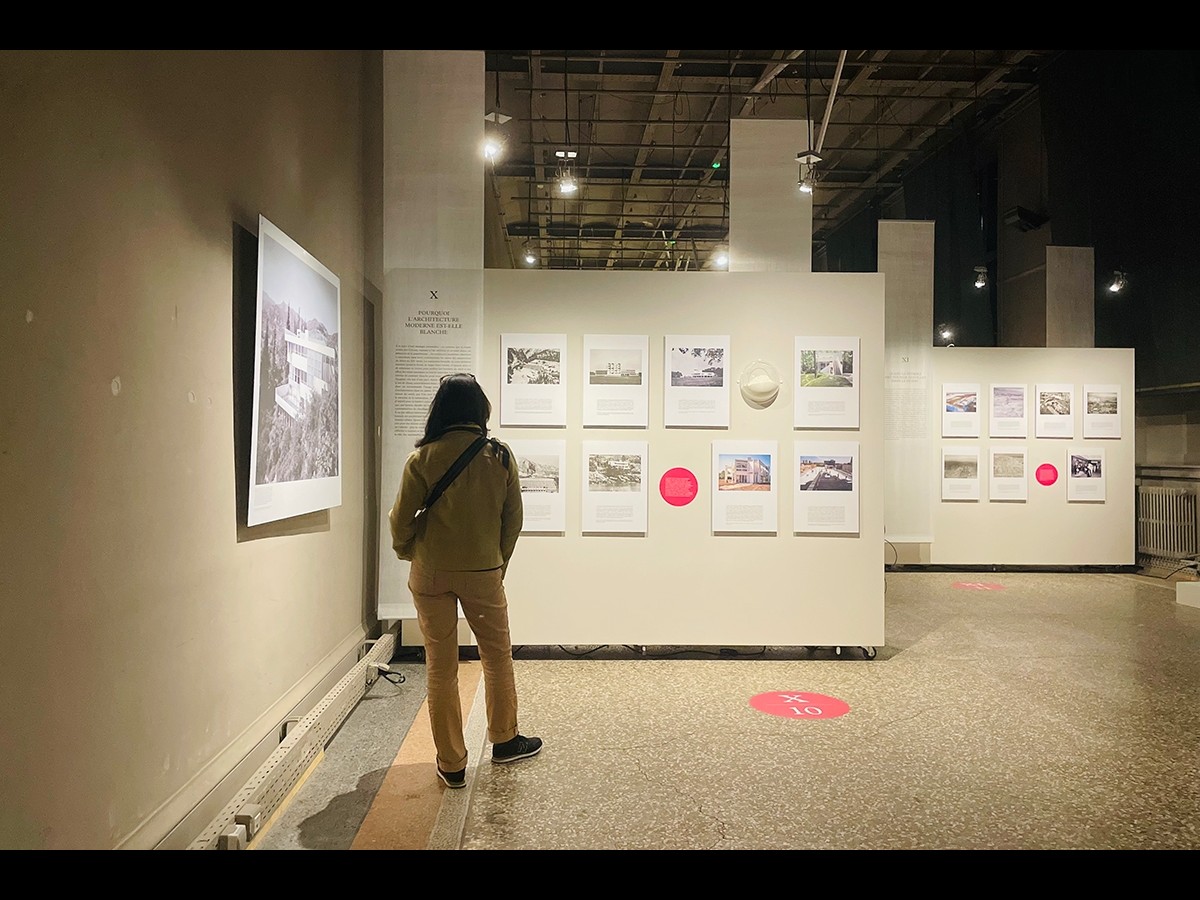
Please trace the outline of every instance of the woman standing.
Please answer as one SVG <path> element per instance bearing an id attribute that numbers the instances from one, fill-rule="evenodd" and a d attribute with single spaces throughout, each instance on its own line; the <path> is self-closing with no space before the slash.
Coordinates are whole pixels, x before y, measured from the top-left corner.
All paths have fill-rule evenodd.
<path id="1" fill-rule="evenodd" d="M 484 677 L 488 738 L 493 744 L 491 758 L 494 763 L 513 762 L 536 755 L 542 747 L 541 738 L 520 735 L 506 596 L 502 582 L 524 520 L 517 463 L 508 445 L 486 435 L 492 405 L 472 374 L 444 375 L 431 404 L 425 430 L 405 464 L 400 489 L 389 515 L 394 550 L 400 559 L 412 561 L 408 582 L 424 641 L 427 677 L 427 699 L 439 778 L 450 788 L 464 787 L 468 752 L 465 745 L 458 681 L 458 604 L 477 642 Z M 430 500 L 431 491 L 477 439 L 483 443 L 441 495 Z"/>

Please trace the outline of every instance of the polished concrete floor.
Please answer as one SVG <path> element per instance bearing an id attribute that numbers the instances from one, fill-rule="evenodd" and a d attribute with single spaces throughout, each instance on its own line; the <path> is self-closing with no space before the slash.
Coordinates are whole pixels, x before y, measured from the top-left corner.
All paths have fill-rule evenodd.
<path id="1" fill-rule="evenodd" d="M 487 761 L 478 662 L 464 661 L 462 683 L 471 761 L 466 790 L 447 791 L 436 779 L 424 710 L 423 664 L 396 657 L 403 684 L 377 681 L 254 847 L 267 849 L 1200 849 L 1200 609 L 1178 603 L 1172 582 L 1128 574 L 894 572 L 887 575 L 886 642 L 870 660 L 860 648 L 665 648 L 515 648 L 522 731 L 546 740 L 540 756 L 504 767 Z M 765 710 L 750 704 L 753 697 L 776 703 Z"/>

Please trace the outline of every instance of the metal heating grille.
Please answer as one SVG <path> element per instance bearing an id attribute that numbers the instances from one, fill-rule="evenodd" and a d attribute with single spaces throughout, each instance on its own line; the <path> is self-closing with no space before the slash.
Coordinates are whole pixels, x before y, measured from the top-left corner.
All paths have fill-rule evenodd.
<path id="1" fill-rule="evenodd" d="M 1193 557 L 1197 554 L 1197 494 L 1187 489 L 1155 486 L 1139 486 L 1137 496 L 1138 505 L 1137 518 L 1138 554 L 1141 559 L 1152 564 L 1157 561 L 1168 564 Z"/>
<path id="2" fill-rule="evenodd" d="M 243 807 L 258 806 L 264 823 L 270 818 L 352 711 L 376 676 L 375 662 L 386 666 L 391 659 L 395 648 L 395 634 L 389 632 L 373 643 L 365 655 L 312 710 L 295 724 L 278 747 L 259 768 L 255 774 L 188 849 L 217 849 L 222 835 L 234 824 L 237 814 Z"/>

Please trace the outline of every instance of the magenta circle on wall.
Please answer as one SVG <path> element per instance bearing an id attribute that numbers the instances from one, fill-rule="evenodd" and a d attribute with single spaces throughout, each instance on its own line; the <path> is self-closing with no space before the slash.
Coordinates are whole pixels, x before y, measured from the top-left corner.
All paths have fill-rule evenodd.
<path id="1" fill-rule="evenodd" d="M 685 506 L 694 500 L 698 492 L 698 480 L 694 473 L 685 468 L 677 467 L 666 471 L 660 480 L 659 488 L 662 498 L 669 504 L 675 506 Z"/>
<path id="2" fill-rule="evenodd" d="M 1035 476 L 1038 483 L 1044 486 L 1054 485 L 1058 478 L 1058 469 L 1053 465 L 1045 462 L 1036 469 Z"/>

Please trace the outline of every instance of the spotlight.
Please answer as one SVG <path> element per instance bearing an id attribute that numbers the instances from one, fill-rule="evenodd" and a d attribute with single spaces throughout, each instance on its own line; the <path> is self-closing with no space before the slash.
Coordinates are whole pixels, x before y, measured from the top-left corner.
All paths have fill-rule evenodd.
<path id="1" fill-rule="evenodd" d="M 716 252 L 713 258 L 713 263 L 716 268 L 725 268 L 728 264 L 728 255 L 723 249 Z"/>
<path id="2" fill-rule="evenodd" d="M 530 247 L 526 246 L 524 250 L 524 261 L 529 265 L 534 265 L 538 259 Z"/>
<path id="3" fill-rule="evenodd" d="M 986 287 L 988 283 L 987 266 L 976 266 L 974 269 L 976 275 L 974 283 L 974 287 L 978 289 L 982 289 Z"/>
<path id="4" fill-rule="evenodd" d="M 1113 276 L 1108 286 L 1108 290 L 1113 293 L 1120 293 L 1126 287 L 1127 281 L 1125 273 L 1119 270 L 1114 270 Z"/>
<path id="5" fill-rule="evenodd" d="M 488 138 L 484 144 L 484 155 L 486 159 L 494 161 L 501 153 L 502 147 L 500 141 L 494 138 Z"/>
<path id="6" fill-rule="evenodd" d="M 797 154 L 796 160 L 799 165 L 798 187 L 801 192 L 807 194 L 813 194 L 816 178 L 816 166 L 821 160 L 821 156 L 812 150 L 804 150 Z"/>
<path id="7" fill-rule="evenodd" d="M 560 193 L 567 195 L 574 194 L 578 189 L 578 184 L 574 176 L 571 163 L 577 156 L 577 151 L 562 150 L 554 152 L 559 161 L 557 176 Z"/>
<path id="8" fill-rule="evenodd" d="M 953 339 L 954 333 L 952 326 L 946 323 L 942 323 L 937 326 L 935 331 L 938 344 L 948 347 L 954 347 Z"/>

